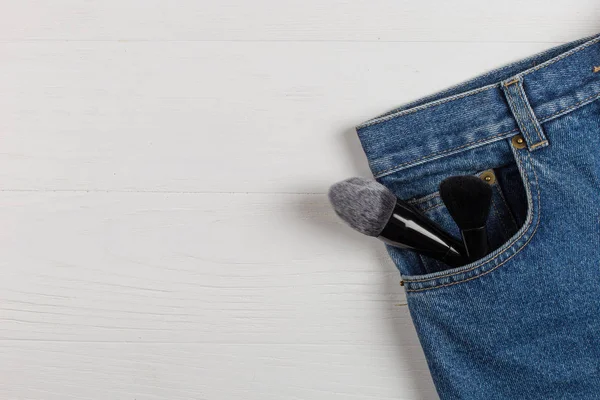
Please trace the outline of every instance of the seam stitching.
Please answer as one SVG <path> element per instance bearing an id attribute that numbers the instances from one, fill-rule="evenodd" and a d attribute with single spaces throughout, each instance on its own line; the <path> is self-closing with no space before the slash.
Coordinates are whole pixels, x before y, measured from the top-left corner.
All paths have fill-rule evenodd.
<path id="1" fill-rule="evenodd" d="M 528 146 L 532 141 L 523 118 L 521 114 L 520 110 L 516 105 L 512 96 L 512 95 L 507 88 L 506 94 L 506 98 L 507 98 L 514 116 L 520 129 L 525 136 Z"/>
<path id="2" fill-rule="evenodd" d="M 374 172 L 374 175 L 377 179 L 389 173 L 395 172 L 400 168 L 421 161 L 430 157 L 433 157 L 464 148 L 484 141 L 489 140 L 518 131 L 520 129 L 513 129 L 513 130 L 472 142 L 466 144 L 458 147 L 445 150 L 440 152 L 436 152 L 404 163 L 399 164 L 379 172 Z M 562 109 L 550 115 L 540 118 L 540 122 L 543 123 L 547 122 L 553 117 L 574 109 L 595 98 L 600 98 L 600 93 L 597 93 L 586 98 L 571 106 Z M 533 146 L 541 146 L 548 143 L 545 141 Z"/>
<path id="3" fill-rule="evenodd" d="M 529 103 L 524 95 L 524 90 L 521 83 L 521 85 L 519 85 L 517 91 L 525 107 L 529 114 L 530 121 L 533 125 L 535 130 L 536 131 L 540 142 L 545 140 L 545 139 L 538 128 L 538 122 L 536 119 L 535 115 L 532 110 Z M 535 145 L 531 145 L 530 150 L 532 150 L 533 149 Z M 539 142 L 536 144 L 539 145 Z"/>
<path id="4" fill-rule="evenodd" d="M 427 212 L 435 209 L 442 206 L 443 204 L 444 203 L 440 203 L 438 204 L 437 204 L 426 209 L 421 211 L 422 213 L 426 213 Z"/>
<path id="5" fill-rule="evenodd" d="M 555 59 L 549 60 L 531 69 L 525 71 L 521 74 L 522 76 L 527 75 L 538 70 L 549 66 L 570 56 L 584 50 L 600 41 L 600 37 L 596 37 L 596 38 L 592 40 L 566 52 L 556 57 Z"/>
<path id="6" fill-rule="evenodd" d="M 414 292 L 434 289 L 440 287 L 448 286 L 468 281 L 482 276 L 496 269 L 511 259 L 525 247 L 533 237 L 538 229 L 541 218 L 540 193 L 537 175 L 534 168 L 531 164 L 531 155 L 527 153 L 528 157 L 530 160 L 530 166 L 534 174 L 536 182 L 537 194 L 538 213 L 536 226 L 527 241 L 507 259 L 496 266 L 473 277 L 455 282 L 419 289 L 405 289 L 408 291 Z M 504 254 L 527 233 L 533 222 L 533 217 L 532 219 L 520 235 L 511 242 L 504 251 L 499 253 L 489 260 L 481 264 L 478 264 L 468 269 L 457 272 L 426 279 L 416 280 L 410 280 L 404 279 L 405 284 L 408 284 L 416 282 L 426 282 L 442 278 L 450 277 L 466 273 L 482 267 L 488 264 Z M 533 214 L 533 201 L 529 199 L 528 204 L 531 208 Z M 528 189 L 530 189 L 529 179 L 526 179 Z M 519 164 L 523 167 L 522 161 L 517 158 Z"/>
<path id="7" fill-rule="evenodd" d="M 546 122 L 553 117 L 567 111 L 571 111 L 571 110 L 576 108 L 590 100 L 595 98 L 600 97 L 600 93 L 596 93 L 596 94 L 590 96 L 585 99 L 584 99 L 573 105 L 562 109 L 552 114 L 542 118 L 542 122 Z"/>
<path id="8" fill-rule="evenodd" d="M 518 131 L 518 129 L 513 129 L 513 130 L 505 132 L 475 141 L 453 148 L 429 154 L 425 156 L 403 163 L 394 166 L 385 170 L 376 173 L 374 177 L 379 178 L 389 173 L 395 172 L 397 169 L 410 164 L 416 163 L 425 159 L 430 158 L 447 153 L 465 148 L 466 147 L 493 139 L 502 136 Z"/>
<path id="9" fill-rule="evenodd" d="M 443 95 L 464 86 L 471 84 L 481 78 L 484 78 L 499 73 L 508 69 L 514 67 L 515 63 L 511 63 L 498 68 L 493 69 L 481 75 L 453 85 L 437 93 L 432 94 L 395 108 L 383 114 L 370 119 L 360 125 L 356 126 L 359 127 L 371 122 L 388 116 L 389 115 L 398 113 L 402 111 L 414 108 L 412 104 L 421 103 L 421 105 L 430 103 L 432 98 Z M 569 47 L 569 45 L 574 44 L 571 50 L 579 48 L 579 47 L 588 44 L 591 40 L 600 39 L 600 34 L 596 34 L 578 40 L 573 43 L 566 43 L 560 47 Z M 516 62 L 524 64 L 529 63 L 552 50 L 553 49 L 549 49 L 535 54 L 529 57 L 528 57 Z M 592 45 L 596 43 L 591 43 Z"/>
<path id="10" fill-rule="evenodd" d="M 428 202 L 433 201 L 435 198 L 440 197 L 439 191 L 413 200 L 409 200 L 408 203 L 415 206 Z"/>
<path id="11" fill-rule="evenodd" d="M 437 105 L 443 104 L 447 102 L 456 100 L 498 87 L 500 84 L 494 84 L 468 92 L 443 99 L 425 104 L 411 109 L 399 111 L 368 121 L 363 124 L 357 126 L 357 129 L 361 129 L 405 115 Z M 579 52 L 584 50 L 600 41 L 600 35 L 594 39 L 564 53 L 535 67 L 528 69 L 518 74 L 522 77 L 549 66 Z M 500 71 L 504 68 L 510 67 L 512 64 L 511 64 L 499 69 Z M 463 84 L 467 84 L 471 81 L 468 81 Z"/>
<path id="12" fill-rule="evenodd" d="M 530 150 L 533 150 L 537 148 L 548 144 L 548 142 L 547 140 L 543 140 L 543 141 L 537 143 L 531 146 Z"/>
<path id="13" fill-rule="evenodd" d="M 464 98 L 481 93 L 485 91 L 490 90 L 496 88 L 499 84 L 493 84 L 481 88 L 462 93 L 443 99 L 412 108 L 407 110 L 404 110 L 369 121 L 362 125 L 358 125 L 357 129 L 362 129 L 380 123 L 407 115 L 430 108 L 441 105 L 446 103 Z"/>

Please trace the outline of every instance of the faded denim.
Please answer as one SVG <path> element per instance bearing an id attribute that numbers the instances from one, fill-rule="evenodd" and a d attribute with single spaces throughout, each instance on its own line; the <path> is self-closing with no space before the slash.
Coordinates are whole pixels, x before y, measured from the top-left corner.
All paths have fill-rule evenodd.
<path id="1" fill-rule="evenodd" d="M 401 273 L 409 307 L 437 389 L 441 399 L 600 399 L 600 100 L 600 35 L 565 45 L 489 73 L 473 80 L 384 114 L 356 128 L 374 176 L 400 198 L 408 200 L 458 238 L 459 232 L 437 194 L 439 183 L 448 176 L 470 174 L 486 175 L 494 190 L 493 203 L 488 226 L 493 253 L 476 262 L 454 269 L 404 250 L 389 248 L 389 253 Z"/>

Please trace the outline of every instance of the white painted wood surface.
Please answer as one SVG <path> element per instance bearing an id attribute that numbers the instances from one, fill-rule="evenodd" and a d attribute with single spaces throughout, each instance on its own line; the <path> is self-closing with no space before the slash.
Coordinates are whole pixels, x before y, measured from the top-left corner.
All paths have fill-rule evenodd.
<path id="1" fill-rule="evenodd" d="M 0 303 L 0 399 L 324 399 L 436 399 L 394 267 L 380 244 L 354 233 L 337 221 L 325 200 L 328 184 L 348 176 L 369 174 L 352 127 L 368 117 L 520 57 L 600 31 L 600 6 L 595 0 L 508 2 L 492 3 L 470 0 L 452 2 L 376 1 L 187 1 L 131 0 L 80 1 L 2 0 L 0 4 Z"/>

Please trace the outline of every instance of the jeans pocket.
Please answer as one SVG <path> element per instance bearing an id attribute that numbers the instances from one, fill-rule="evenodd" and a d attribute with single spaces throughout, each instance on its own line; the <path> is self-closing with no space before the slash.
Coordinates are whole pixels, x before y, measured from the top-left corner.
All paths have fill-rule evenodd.
<path id="1" fill-rule="evenodd" d="M 517 167 L 513 164 L 497 168 L 486 170 L 476 174 L 481 179 L 489 184 L 492 190 L 490 210 L 486 225 L 486 229 L 488 237 L 489 250 L 492 251 L 498 248 L 507 241 L 518 231 L 517 221 L 503 192 L 503 187 L 511 186 L 510 192 L 522 198 L 518 193 L 523 190 L 520 180 L 504 180 L 504 177 L 511 174 L 507 171 Z M 447 209 L 438 192 L 423 197 L 409 202 L 430 219 L 435 222 L 447 232 L 460 239 L 460 231 Z M 443 262 L 424 256 L 420 256 L 424 272 L 431 273 L 449 269 Z M 515 205 L 519 204 L 517 199 L 511 198 Z M 520 209 L 515 209 L 515 213 L 521 213 Z"/>
<path id="2" fill-rule="evenodd" d="M 407 292 L 421 291 L 443 286 L 448 286 L 477 278 L 507 264 L 513 256 L 524 248 L 535 233 L 539 222 L 539 187 L 535 170 L 528 151 L 511 148 L 513 157 L 509 163 L 487 165 L 488 170 L 471 172 L 482 177 L 491 176 L 491 184 L 493 191 L 492 203 L 487 225 L 491 253 L 481 259 L 461 267 L 451 268 L 438 261 L 419 256 L 404 250 L 388 247 L 389 253 L 400 270 Z M 440 226 L 456 237 L 460 237 L 460 232 L 437 193 L 433 192 L 428 195 L 418 197 L 409 201 Z M 443 176 L 435 176 L 436 182 L 453 173 L 453 168 L 446 168 Z M 456 161 L 449 161 L 449 165 L 456 165 Z M 438 160 L 443 167 L 445 160 Z M 419 179 L 415 179 L 415 184 L 420 185 Z M 431 176 L 426 177 L 431 181 Z"/>

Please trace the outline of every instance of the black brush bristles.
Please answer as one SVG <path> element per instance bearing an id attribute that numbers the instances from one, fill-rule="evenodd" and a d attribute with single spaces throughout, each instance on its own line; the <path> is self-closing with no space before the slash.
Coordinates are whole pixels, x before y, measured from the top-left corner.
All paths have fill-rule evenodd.
<path id="1" fill-rule="evenodd" d="M 478 260 L 488 254 L 488 245 L 487 234 L 485 225 L 489 214 L 491 204 L 492 190 L 489 185 L 477 177 L 473 176 L 456 176 L 445 179 L 440 185 L 440 195 L 450 214 L 461 230 L 464 245 L 466 249 L 468 260 L 473 261 Z"/>
<path id="2" fill-rule="evenodd" d="M 492 195 L 492 190 L 489 184 L 474 176 L 469 175 L 450 177 L 441 182 L 439 190 L 442 199 L 448 211 L 461 230 L 468 230 L 480 228 L 485 226 L 489 213 Z"/>

